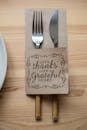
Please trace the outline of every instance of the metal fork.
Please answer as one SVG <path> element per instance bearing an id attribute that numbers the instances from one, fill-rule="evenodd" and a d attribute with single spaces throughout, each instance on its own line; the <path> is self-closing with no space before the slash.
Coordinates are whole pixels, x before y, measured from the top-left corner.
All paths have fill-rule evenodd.
<path id="1" fill-rule="evenodd" d="M 33 15 L 33 19 L 32 32 L 32 40 L 34 44 L 35 48 L 39 49 L 41 46 L 43 42 L 43 25 L 42 16 L 42 12 L 40 11 L 36 12 L 38 11 L 34 11 Z M 41 118 L 41 102 L 40 104 L 41 100 L 41 98 L 38 94 L 36 97 L 35 106 L 35 116 L 36 120 L 40 120 Z"/>
<path id="2" fill-rule="evenodd" d="M 43 27 L 42 16 L 42 12 L 38 11 L 39 12 L 34 12 L 33 19 L 32 33 L 32 40 L 36 48 L 40 48 L 43 41 Z"/>

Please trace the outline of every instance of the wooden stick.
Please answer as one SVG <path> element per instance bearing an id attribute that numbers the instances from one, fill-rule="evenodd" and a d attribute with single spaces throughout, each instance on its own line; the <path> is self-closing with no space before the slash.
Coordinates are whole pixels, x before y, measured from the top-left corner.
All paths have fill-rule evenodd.
<path id="1" fill-rule="evenodd" d="M 40 120 L 41 118 L 41 98 L 38 94 L 36 97 L 35 108 L 35 116 L 36 120 Z"/>
<path id="2" fill-rule="evenodd" d="M 53 121 L 56 122 L 58 121 L 58 100 L 57 95 L 53 95 L 53 102 L 52 115 Z"/>

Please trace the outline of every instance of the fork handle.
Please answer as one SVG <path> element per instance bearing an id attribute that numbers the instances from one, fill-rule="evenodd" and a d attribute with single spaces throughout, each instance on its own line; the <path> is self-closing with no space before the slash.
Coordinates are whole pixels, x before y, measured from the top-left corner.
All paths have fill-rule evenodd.
<path id="1" fill-rule="evenodd" d="M 53 95 L 53 100 L 52 113 L 52 117 L 54 122 L 57 122 L 58 120 L 58 100 L 57 95 Z"/>
<path id="2" fill-rule="evenodd" d="M 40 95 L 38 95 L 36 96 L 35 105 L 35 116 L 36 120 L 40 120 L 41 118 L 41 99 Z"/>

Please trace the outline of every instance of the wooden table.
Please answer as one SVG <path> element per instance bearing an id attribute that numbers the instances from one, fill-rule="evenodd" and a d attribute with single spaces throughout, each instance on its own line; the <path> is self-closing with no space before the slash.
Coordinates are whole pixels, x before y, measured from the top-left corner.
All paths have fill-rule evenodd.
<path id="1" fill-rule="evenodd" d="M 30 1 L 28 0 L 9 0 L 7 1 L 3 0 L 1 1 L 0 2 L 0 33 L 2 33 L 6 43 L 8 55 L 8 69 L 6 79 L 3 88 L 2 92 L 0 92 L 0 130 L 37 130 L 35 129 L 42 130 L 77 130 L 87 130 L 87 0 L 79 0 L 75 1 L 69 0 L 63 0 L 59 1 L 55 0 L 43 0 L 45 1 L 39 0 L 35 1 L 35 0 Z M 70 94 L 65 96 L 59 96 L 60 101 L 59 104 L 60 108 L 59 117 L 59 123 L 53 123 L 52 120 L 52 105 L 51 98 L 47 96 L 44 96 L 42 100 L 42 121 L 39 122 L 35 121 L 35 116 L 34 118 L 35 112 L 35 98 L 26 96 L 25 91 L 25 31 L 24 12 L 24 8 L 26 7 L 52 7 L 66 8 L 67 10 L 67 14 L 68 42 L 69 48 L 68 46 L 69 54 L 69 60 L 70 82 Z"/>

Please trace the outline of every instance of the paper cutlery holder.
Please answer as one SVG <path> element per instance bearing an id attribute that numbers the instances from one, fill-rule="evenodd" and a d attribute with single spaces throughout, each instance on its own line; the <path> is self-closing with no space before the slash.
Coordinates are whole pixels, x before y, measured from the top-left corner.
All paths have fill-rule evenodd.
<path id="1" fill-rule="evenodd" d="M 31 95 L 46 94 L 67 94 L 69 90 L 68 87 L 68 64 L 67 53 L 67 49 L 65 48 L 52 48 L 48 49 L 44 48 L 46 49 L 33 49 L 29 50 L 28 55 L 28 57 L 26 57 L 26 93 Z"/>
<path id="2" fill-rule="evenodd" d="M 25 76 L 26 82 L 26 94 L 29 95 L 54 94 L 68 94 L 69 90 L 68 65 L 68 50 L 67 40 L 66 21 L 66 11 L 62 9 L 58 9 L 58 48 L 54 48 L 54 46 L 49 34 L 49 23 L 52 16 L 54 12 L 54 9 L 42 9 L 43 21 L 43 25 L 44 33 L 43 31 L 44 36 L 44 40 L 42 45 L 40 49 L 35 49 L 35 47 L 33 43 L 32 42 L 32 22 L 34 9 L 27 9 L 26 12 L 25 23 L 26 21 L 26 49 L 25 53 L 26 59 L 26 74 L 25 72 L 26 78 Z"/>

